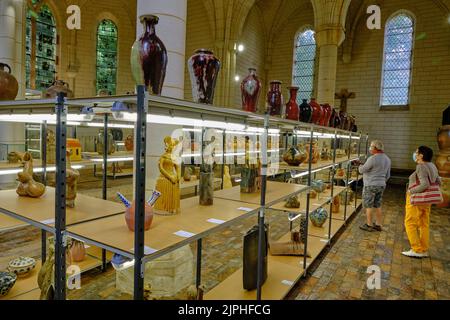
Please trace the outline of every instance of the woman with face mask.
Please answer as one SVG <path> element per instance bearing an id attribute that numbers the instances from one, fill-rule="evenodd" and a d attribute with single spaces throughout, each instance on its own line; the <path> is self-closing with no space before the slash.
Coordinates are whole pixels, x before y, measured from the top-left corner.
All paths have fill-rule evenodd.
<path id="1" fill-rule="evenodd" d="M 429 241 L 429 223 L 431 208 L 431 204 L 421 205 L 411 205 L 411 195 L 421 193 L 428 189 L 431 184 L 442 184 L 436 166 L 431 162 L 433 157 L 433 150 L 425 146 L 420 146 L 413 155 L 413 159 L 417 166 L 415 171 L 409 178 L 409 182 L 406 197 L 406 204 L 405 227 L 406 231 L 411 247 L 409 251 L 402 252 L 404 256 L 420 258 L 428 257 Z"/>
<path id="2" fill-rule="evenodd" d="M 359 167 L 359 171 L 363 176 L 363 182 L 364 184 L 362 197 L 363 199 L 363 206 L 366 210 L 367 219 L 367 223 L 361 226 L 360 229 L 370 232 L 377 231 L 382 231 L 382 212 L 381 208 L 382 202 L 382 197 L 385 190 L 387 181 L 390 177 L 391 161 L 388 156 L 384 152 L 384 144 L 380 141 L 376 140 L 371 142 L 370 149 L 371 155 L 363 165 Z M 373 221 L 374 217 L 376 221 Z"/>

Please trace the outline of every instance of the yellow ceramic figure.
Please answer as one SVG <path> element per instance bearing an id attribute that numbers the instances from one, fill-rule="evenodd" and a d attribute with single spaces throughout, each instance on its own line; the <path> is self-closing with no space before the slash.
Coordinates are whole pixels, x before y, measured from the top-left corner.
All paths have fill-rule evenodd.
<path id="1" fill-rule="evenodd" d="M 175 161 L 175 157 L 172 155 L 174 148 L 181 142 L 168 136 L 164 138 L 165 147 L 165 153 L 160 157 L 159 164 L 160 176 L 157 180 L 156 185 L 156 190 L 160 192 L 161 196 L 155 205 L 156 213 L 163 214 L 176 214 L 180 213 L 180 188 L 181 166 Z"/>
<path id="2" fill-rule="evenodd" d="M 231 177 L 229 172 L 229 168 L 228 166 L 224 166 L 223 186 L 223 189 L 228 189 L 234 187 L 232 186 Z"/>

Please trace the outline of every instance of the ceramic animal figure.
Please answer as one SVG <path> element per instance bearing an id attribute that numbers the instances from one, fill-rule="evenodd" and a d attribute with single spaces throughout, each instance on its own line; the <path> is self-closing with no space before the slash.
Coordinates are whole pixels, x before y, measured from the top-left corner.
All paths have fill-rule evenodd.
<path id="1" fill-rule="evenodd" d="M 159 164 L 160 175 L 156 182 L 156 189 L 162 193 L 160 200 L 155 205 L 155 209 L 159 211 L 158 214 L 176 214 L 180 213 L 180 184 L 181 170 L 180 166 L 175 159 L 175 157 L 172 153 L 174 149 L 180 142 L 179 140 L 173 139 L 169 136 L 164 138 L 165 148 L 165 153 L 160 157 Z"/>
<path id="2" fill-rule="evenodd" d="M 24 153 L 13 151 L 9 153 L 8 154 L 7 158 L 9 163 L 19 163 L 23 161 Z"/>
<path id="3" fill-rule="evenodd" d="M 25 196 L 34 198 L 38 198 L 42 196 L 45 192 L 46 186 L 38 182 L 33 179 L 33 159 L 30 153 L 26 152 L 23 158 L 23 166 L 24 164 L 23 172 L 19 172 L 18 175 L 19 184 L 16 191 L 19 196 Z"/>

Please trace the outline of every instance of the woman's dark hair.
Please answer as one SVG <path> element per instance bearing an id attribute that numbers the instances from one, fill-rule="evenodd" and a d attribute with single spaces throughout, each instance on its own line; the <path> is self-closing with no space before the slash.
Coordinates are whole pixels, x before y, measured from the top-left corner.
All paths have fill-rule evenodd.
<path id="1" fill-rule="evenodd" d="M 423 160 L 427 162 L 431 162 L 433 157 L 433 150 L 430 148 L 426 146 L 420 146 L 418 149 L 418 153 L 422 155 L 423 155 Z"/>

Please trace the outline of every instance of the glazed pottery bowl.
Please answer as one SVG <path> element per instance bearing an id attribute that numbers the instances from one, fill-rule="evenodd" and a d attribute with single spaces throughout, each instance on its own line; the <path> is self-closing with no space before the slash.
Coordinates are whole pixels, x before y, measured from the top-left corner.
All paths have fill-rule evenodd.
<path id="1" fill-rule="evenodd" d="M 36 260 L 32 258 L 28 257 L 19 257 L 9 262 L 8 270 L 13 273 L 20 277 L 21 276 L 26 276 L 29 272 L 35 268 L 36 264 Z"/>
<path id="2" fill-rule="evenodd" d="M 14 285 L 17 279 L 17 275 L 13 273 L 0 271 L 0 297 L 2 296 L 6 296 Z"/>

